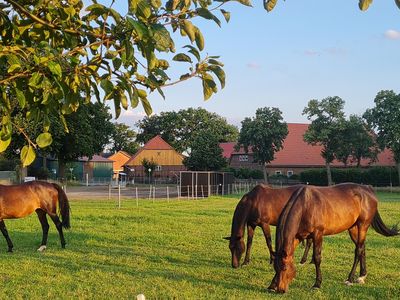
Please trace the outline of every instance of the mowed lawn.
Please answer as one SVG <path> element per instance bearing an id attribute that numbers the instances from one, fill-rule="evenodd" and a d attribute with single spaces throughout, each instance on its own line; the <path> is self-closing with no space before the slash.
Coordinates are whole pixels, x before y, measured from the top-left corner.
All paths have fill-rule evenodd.
<path id="1" fill-rule="evenodd" d="M 143 293 L 147 299 L 272 299 L 278 298 L 297 299 L 400 299 L 400 236 L 387 238 L 379 235 L 371 228 L 368 234 L 366 247 L 368 275 L 365 285 L 345 286 L 344 282 L 350 270 L 354 253 L 354 246 L 347 233 L 324 238 L 322 265 L 323 282 L 320 290 L 311 289 L 315 276 L 314 267 L 310 264 L 303 266 L 297 265 L 297 276 L 290 286 L 289 292 L 283 296 L 267 292 L 266 288 L 274 274 L 272 266 L 268 264 L 269 257 L 261 230 L 257 228 L 253 246 L 252 260 L 249 266 L 238 269 L 231 269 L 228 242 L 221 238 L 229 235 L 233 211 L 239 198 L 240 197 L 214 197 L 203 200 L 155 200 L 140 200 L 138 208 L 135 200 L 123 200 L 121 209 L 116 208 L 116 203 L 111 201 L 72 201 L 71 230 L 66 231 L 67 248 L 61 250 L 55 228 L 51 223 L 47 252 L 41 254 L 36 251 L 41 238 L 41 228 L 36 215 L 17 220 L 5 220 L 15 247 L 12 255 L 6 252 L 6 243 L 1 236 L 0 250 L 0 299 L 135 299 L 137 294 Z M 400 194 L 380 194 L 379 210 L 385 223 L 391 225 L 400 221 Z M 295 253 L 297 263 L 304 248 L 300 246 Z"/>

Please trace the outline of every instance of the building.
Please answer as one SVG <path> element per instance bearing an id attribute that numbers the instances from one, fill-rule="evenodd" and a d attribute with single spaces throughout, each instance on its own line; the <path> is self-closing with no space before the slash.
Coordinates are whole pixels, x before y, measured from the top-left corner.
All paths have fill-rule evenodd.
<path id="1" fill-rule="evenodd" d="M 313 146 L 307 143 L 303 140 L 303 136 L 308 128 L 309 124 L 288 123 L 288 135 L 284 141 L 283 145 L 283 149 L 276 153 L 273 161 L 267 165 L 267 170 L 270 175 L 285 175 L 289 177 L 294 174 L 298 174 L 307 169 L 314 168 L 325 168 L 325 162 L 321 155 L 322 146 Z M 220 145 L 223 150 L 223 154 L 228 160 L 230 167 L 236 168 L 245 168 L 263 170 L 263 166 L 258 163 L 254 162 L 253 154 L 250 148 L 247 154 L 243 148 L 235 152 L 236 141 L 229 143 L 221 143 Z M 387 149 L 379 154 L 377 161 L 372 163 L 368 160 L 363 160 L 360 166 L 393 166 L 395 165 L 391 151 Z M 344 167 L 343 162 L 335 161 L 330 165 L 333 167 Z M 347 165 L 352 167 L 352 164 Z"/>
<path id="2" fill-rule="evenodd" d="M 125 173 L 127 173 L 129 178 L 138 177 L 147 177 L 150 175 L 148 170 L 144 170 L 143 163 L 144 159 L 154 162 L 156 165 L 155 169 L 150 176 L 155 177 L 161 177 L 166 178 L 179 177 L 179 172 L 186 170 L 185 166 L 183 164 L 184 156 L 179 153 L 158 135 L 157 136 L 148 141 L 143 147 L 124 164 Z"/>
<path id="3" fill-rule="evenodd" d="M 121 150 L 117 152 L 108 157 L 109 159 L 113 161 L 113 179 L 117 180 L 118 181 L 121 177 L 125 177 L 126 173 L 124 173 L 124 167 L 123 167 L 129 160 L 129 159 L 133 156 L 128 153 Z"/>

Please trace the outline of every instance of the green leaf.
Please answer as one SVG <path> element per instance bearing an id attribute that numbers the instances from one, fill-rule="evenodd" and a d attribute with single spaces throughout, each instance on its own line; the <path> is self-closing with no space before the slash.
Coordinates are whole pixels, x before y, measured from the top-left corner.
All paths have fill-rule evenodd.
<path id="1" fill-rule="evenodd" d="M 220 62 L 214 59 L 208 59 L 208 63 L 215 65 L 222 66 L 223 66 L 223 63 Z"/>
<path id="2" fill-rule="evenodd" d="M 192 63 L 192 62 L 191 58 L 187 55 L 183 53 L 180 53 L 178 54 L 173 57 L 174 62 L 175 61 L 188 62 Z"/>
<path id="3" fill-rule="evenodd" d="M 52 143 L 52 135 L 50 133 L 46 132 L 45 133 L 41 133 L 36 139 L 36 141 L 37 145 L 41 148 L 44 148 L 48 146 Z"/>
<path id="4" fill-rule="evenodd" d="M 148 36 L 148 30 L 146 26 L 144 24 L 129 17 L 127 17 L 127 20 L 129 24 L 133 26 L 133 28 L 137 35 L 140 40 L 144 39 L 143 38 Z"/>
<path id="5" fill-rule="evenodd" d="M 65 118 L 64 115 L 60 115 L 60 119 L 62 124 L 64 128 L 64 131 L 67 133 L 69 133 L 69 129 Z"/>
<path id="6" fill-rule="evenodd" d="M 25 93 L 20 90 L 21 89 L 15 88 L 16 97 L 18 101 L 21 108 L 22 109 L 24 108 L 26 103 L 26 99 L 24 94 Z"/>
<path id="7" fill-rule="evenodd" d="M 276 5 L 277 1 L 278 0 L 263 0 L 264 9 L 265 9 L 269 12 L 273 10 Z"/>
<path id="8" fill-rule="evenodd" d="M 23 167 L 29 166 L 35 160 L 36 156 L 34 148 L 30 145 L 25 145 L 22 149 L 20 155 L 20 157 Z"/>
<path id="9" fill-rule="evenodd" d="M 35 74 L 34 72 L 29 80 L 29 81 L 28 85 L 31 87 L 36 88 L 39 86 L 41 79 L 42 81 L 42 76 L 39 72 L 35 72 Z"/>
<path id="10" fill-rule="evenodd" d="M 59 77 L 59 78 L 62 77 L 62 71 L 61 66 L 57 63 L 53 61 L 51 61 L 48 63 L 48 67 L 51 73 Z"/>
<path id="11" fill-rule="evenodd" d="M 219 27 L 221 27 L 221 23 L 219 19 L 207 9 L 201 7 L 196 9 L 196 13 L 200 16 L 206 19 L 213 20 L 216 22 Z"/>
<path id="12" fill-rule="evenodd" d="M 134 89 L 130 100 L 131 100 L 131 106 L 132 108 L 136 108 L 137 107 L 139 102 L 139 98 L 138 94 L 137 89 Z"/>
<path id="13" fill-rule="evenodd" d="M 199 62 L 200 60 L 200 54 L 198 50 L 194 47 L 190 45 L 186 45 L 182 48 L 188 48 L 190 49 L 189 52 L 194 55 L 197 59 Z"/>
<path id="14" fill-rule="evenodd" d="M 216 85 L 211 75 L 207 74 L 203 74 L 202 79 L 203 90 L 204 100 L 208 100 L 216 90 Z"/>
<path id="15" fill-rule="evenodd" d="M 191 22 L 187 20 L 183 20 L 181 24 L 182 28 L 184 31 L 188 36 L 192 43 L 195 39 L 195 36 L 196 28 Z"/>
<path id="16" fill-rule="evenodd" d="M 148 19 L 151 15 L 151 7 L 148 2 L 147 0 L 142 0 L 138 2 L 137 11 L 137 12 L 145 18 Z"/>
<path id="17" fill-rule="evenodd" d="M 10 73 L 11 73 L 16 70 L 20 70 L 21 68 L 20 64 L 13 64 L 8 68 L 7 72 Z"/>
<path id="18" fill-rule="evenodd" d="M 152 113 L 152 108 L 147 98 L 141 98 L 142 105 L 144 109 L 146 114 L 148 115 L 146 116 L 150 116 Z"/>
<path id="19" fill-rule="evenodd" d="M 224 88 L 225 86 L 225 73 L 221 67 L 214 65 L 210 65 L 208 68 L 216 75 L 220 82 L 221 86 L 221 88 Z"/>
<path id="20" fill-rule="evenodd" d="M 118 70 L 120 67 L 122 63 L 122 60 L 120 58 L 116 57 L 112 59 L 113 66 L 115 70 Z"/>
<path id="21" fill-rule="evenodd" d="M 128 107 L 128 102 L 127 98 L 125 94 L 121 89 L 120 92 L 120 99 L 122 107 L 126 110 Z"/>
<path id="22" fill-rule="evenodd" d="M 4 141 L 1 138 L 0 141 L 0 152 L 4 152 L 7 149 L 11 142 L 11 137 L 10 135 L 9 139 L 8 139 Z"/>
<path id="23" fill-rule="evenodd" d="M 251 0 L 234 0 L 246 6 L 252 7 L 252 5 Z"/>
<path id="24" fill-rule="evenodd" d="M 153 39 L 155 42 L 155 48 L 160 51 L 164 52 L 168 50 L 172 50 L 174 48 L 174 44 L 173 40 L 172 40 L 168 30 L 162 25 L 158 24 L 154 24 L 153 26 L 152 24 Z"/>
<path id="25" fill-rule="evenodd" d="M 230 21 L 230 12 L 226 11 L 223 9 L 220 10 L 224 17 L 227 23 L 228 22 Z"/>
<path id="26" fill-rule="evenodd" d="M 195 33 L 195 36 L 196 44 L 200 51 L 204 49 L 204 38 L 201 32 L 198 28 L 195 29 L 197 29 Z"/>
<path id="27" fill-rule="evenodd" d="M 395 0 L 395 2 L 399 9 L 400 9 L 400 0 Z"/>
<path id="28" fill-rule="evenodd" d="M 359 6 L 360 10 L 364 11 L 367 10 L 372 2 L 372 0 L 359 0 Z"/>
<path id="29" fill-rule="evenodd" d="M 102 81 L 101 79 L 100 85 L 105 92 L 106 93 L 106 97 L 113 92 L 114 88 L 114 87 L 111 81 L 107 79 L 103 79 Z"/>

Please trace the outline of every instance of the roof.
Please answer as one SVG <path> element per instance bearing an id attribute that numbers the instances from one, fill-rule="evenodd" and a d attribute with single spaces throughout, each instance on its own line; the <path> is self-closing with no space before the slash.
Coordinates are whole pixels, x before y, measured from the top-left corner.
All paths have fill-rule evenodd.
<path id="1" fill-rule="evenodd" d="M 223 142 L 225 143 L 220 143 L 220 147 L 222 148 L 223 152 L 223 157 L 227 159 L 229 159 L 230 158 L 232 153 L 234 152 L 234 148 L 236 144 L 236 142 Z"/>
<path id="2" fill-rule="evenodd" d="M 150 150 L 174 150 L 165 140 L 164 141 L 160 135 L 158 135 L 148 141 L 143 147 L 143 149 Z"/>
<path id="3" fill-rule="evenodd" d="M 309 124 L 288 123 L 288 135 L 284 141 L 283 145 L 283 149 L 275 153 L 275 159 L 268 165 L 273 166 L 311 166 L 324 166 L 325 162 L 321 155 L 322 146 L 315 145 L 315 146 L 306 143 L 303 139 L 304 134 L 308 128 Z M 379 153 L 377 162 L 370 164 L 379 166 L 388 165 L 394 165 L 393 156 L 390 150 L 386 149 L 383 152 Z M 232 142 L 230 143 L 222 143 L 221 147 L 224 151 L 224 156 L 229 154 L 230 149 L 233 148 L 236 142 Z M 231 155 L 245 154 L 246 153 L 242 147 L 239 151 L 231 151 Z M 335 166 L 343 166 L 343 162 L 335 161 L 330 165 Z M 362 166 L 367 166 L 369 162 L 368 158 L 361 161 Z M 250 148 L 248 153 L 252 153 Z"/>
<path id="4" fill-rule="evenodd" d="M 120 150 L 116 152 L 109 156 L 109 158 L 112 158 L 118 154 L 122 154 L 123 155 L 129 159 L 132 155 L 131 155 L 128 153 L 124 151 Z"/>
<path id="5" fill-rule="evenodd" d="M 151 139 L 141 148 L 132 156 L 130 158 L 124 165 L 129 165 L 142 151 L 147 150 L 172 150 L 183 157 L 183 155 L 179 153 L 171 146 L 164 140 L 162 138 L 160 135 L 158 135 Z"/>

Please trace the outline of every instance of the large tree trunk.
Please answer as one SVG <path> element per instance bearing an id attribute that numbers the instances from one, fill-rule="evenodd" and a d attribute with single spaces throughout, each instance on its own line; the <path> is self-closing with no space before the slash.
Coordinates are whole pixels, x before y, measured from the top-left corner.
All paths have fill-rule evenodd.
<path id="1" fill-rule="evenodd" d="M 330 163 L 326 162 L 327 180 L 328 178 L 328 186 L 333 185 L 331 172 Z"/>
<path id="2" fill-rule="evenodd" d="M 264 179 L 265 184 L 268 184 L 268 178 L 267 167 L 267 163 L 264 163 L 263 171 Z"/>

